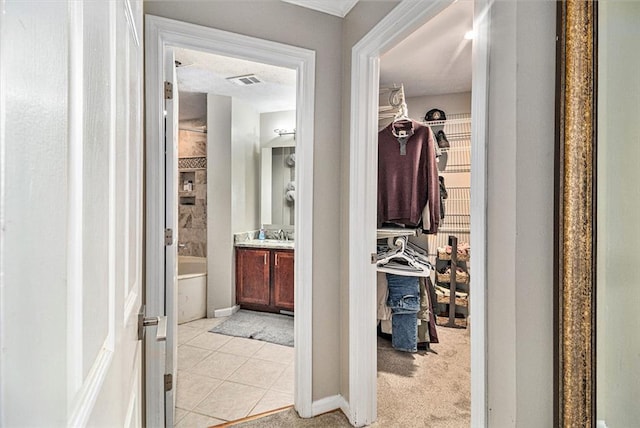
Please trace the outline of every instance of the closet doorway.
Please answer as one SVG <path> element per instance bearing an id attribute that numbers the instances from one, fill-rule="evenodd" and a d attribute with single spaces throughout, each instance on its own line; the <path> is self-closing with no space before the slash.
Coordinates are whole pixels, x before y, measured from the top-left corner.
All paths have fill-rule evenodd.
<path id="1" fill-rule="evenodd" d="M 381 423 L 396 410 L 387 408 L 389 402 L 408 402 L 406 391 L 421 389 L 410 384 L 421 375 L 437 376 L 437 364 L 447 368 L 446 381 L 435 385 L 443 397 L 456 402 L 435 404 L 431 409 L 428 394 L 414 397 L 420 406 L 436 417 L 466 425 L 481 426 L 485 424 L 484 289 L 485 203 L 471 205 L 471 199 L 485 201 L 484 131 L 486 97 L 488 16 L 484 2 L 414 2 L 403 1 L 354 47 L 352 67 L 352 92 L 350 242 L 359 242 L 350 248 L 350 295 L 368 296 L 366 307 L 377 308 L 379 302 L 370 292 L 380 270 L 389 272 L 370 259 L 372 248 L 391 236 L 380 232 L 377 210 L 378 154 L 370 150 L 378 147 L 378 132 L 395 119 L 409 119 L 431 128 L 438 151 L 437 168 L 451 198 L 442 200 L 446 215 L 440 222 L 438 234 L 422 234 L 422 227 L 416 232 L 392 234 L 388 246 L 398 245 L 400 235 L 417 235 L 401 239 L 416 245 L 434 267 L 429 276 L 432 281 L 432 321 L 418 326 L 418 354 L 392 350 L 392 335 L 384 339 L 377 338 L 372 310 L 350 302 L 350 338 L 358 331 L 359 338 L 350 340 L 349 357 L 351 422 L 358 427 L 379 419 Z M 429 344 L 428 325 L 435 325 L 440 344 Z M 451 296 L 452 277 L 458 280 L 453 305 L 446 305 Z M 461 261 L 451 260 L 451 245 Z M 417 417 L 429 424 L 428 419 L 413 412 L 411 417 Z M 468 244 L 475 250 L 469 261 Z M 378 357 L 376 347 L 384 352 L 383 358 Z M 376 403 L 381 396 L 386 401 Z M 405 28 L 397 28 L 400 21 Z"/>

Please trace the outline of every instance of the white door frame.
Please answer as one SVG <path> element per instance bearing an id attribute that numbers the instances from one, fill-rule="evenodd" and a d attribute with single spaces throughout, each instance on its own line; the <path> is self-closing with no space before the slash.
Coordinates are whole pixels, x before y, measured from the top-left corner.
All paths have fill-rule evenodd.
<path id="1" fill-rule="evenodd" d="M 295 311 L 294 326 L 295 348 L 295 408 L 302 417 L 312 417 L 312 243 L 313 217 L 313 169 L 315 70 L 315 51 L 155 16 L 146 15 L 146 185 L 146 282 L 157 286 L 147 286 L 147 309 L 149 313 L 164 313 L 165 300 L 164 291 L 164 240 L 165 190 L 164 119 L 163 84 L 164 80 L 163 53 L 166 47 L 179 47 L 191 49 L 294 69 L 297 75 L 296 138 L 296 185 L 299 190 L 295 215 Z M 147 389 L 147 406 L 161 406 L 156 409 L 148 409 L 147 414 L 164 415 L 164 392 L 158 389 L 162 383 L 156 378 L 164 373 L 163 362 L 152 361 L 147 367 L 147 379 Z M 147 420 L 148 426 L 163 426 L 165 421 Z M 168 319 L 169 326 L 177 321 Z M 162 396 L 162 404 L 156 403 Z"/>
<path id="2" fill-rule="evenodd" d="M 377 201 L 377 155 L 379 72 L 380 55 L 393 47 L 452 3 L 452 0 L 403 0 L 352 48 L 351 96 L 349 238 L 349 378 L 349 419 L 354 426 L 362 426 L 375 422 L 377 415 L 377 397 L 376 306 L 376 296 L 371 291 L 371 284 L 376 282 L 376 271 L 370 260 L 376 249 Z M 476 0 L 474 11 L 474 30 L 476 34 L 473 44 L 472 132 L 471 216 L 472 232 L 470 241 L 475 254 L 471 261 L 471 268 L 474 273 L 473 297 L 470 302 L 471 348 L 471 426 L 484 427 L 487 422 L 486 399 L 486 321 L 485 317 L 486 283 L 486 151 L 490 0 Z"/>

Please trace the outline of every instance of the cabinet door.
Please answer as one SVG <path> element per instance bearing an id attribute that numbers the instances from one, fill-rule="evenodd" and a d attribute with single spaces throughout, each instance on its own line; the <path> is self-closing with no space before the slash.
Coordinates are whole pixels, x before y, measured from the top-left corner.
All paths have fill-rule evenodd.
<path id="1" fill-rule="evenodd" d="M 294 251 L 275 251 L 274 254 L 273 280 L 274 304 L 277 308 L 293 311 L 294 307 Z"/>
<path id="2" fill-rule="evenodd" d="M 239 304 L 269 305 L 270 301 L 270 279 L 269 258 L 270 254 L 269 250 L 259 249 L 238 249 L 236 255 L 237 255 L 236 268 L 236 299 Z"/>

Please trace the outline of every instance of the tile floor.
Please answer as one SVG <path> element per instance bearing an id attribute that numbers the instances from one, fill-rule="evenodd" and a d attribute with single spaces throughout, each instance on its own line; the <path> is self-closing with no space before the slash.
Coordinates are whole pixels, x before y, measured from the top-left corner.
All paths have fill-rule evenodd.
<path id="1" fill-rule="evenodd" d="M 208 332 L 212 328 L 226 319 L 216 318 L 192 321 L 178 326 L 178 372 L 176 384 L 176 407 L 175 418 L 176 428 L 203 428 L 242 418 L 293 404 L 294 376 L 294 348 L 250 339 L 227 336 Z"/>

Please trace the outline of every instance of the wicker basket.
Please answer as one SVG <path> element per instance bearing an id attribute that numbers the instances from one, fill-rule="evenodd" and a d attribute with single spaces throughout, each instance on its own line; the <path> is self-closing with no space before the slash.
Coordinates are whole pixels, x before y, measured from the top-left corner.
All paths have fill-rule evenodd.
<path id="1" fill-rule="evenodd" d="M 469 274 L 465 272 L 462 272 L 458 271 L 456 275 L 456 283 L 461 284 L 467 284 L 469 281 Z M 437 272 L 437 278 L 438 282 L 446 283 L 450 283 L 451 281 L 451 277 L 449 272 L 445 273 L 443 273 Z"/>
<path id="2" fill-rule="evenodd" d="M 438 253 L 438 258 L 441 260 L 450 260 L 451 258 L 451 254 L 446 252 L 445 248 L 438 247 L 440 248 L 437 249 Z M 469 251 L 468 251 L 464 253 L 458 253 L 457 260 L 460 261 L 468 261 L 470 257 Z"/>

